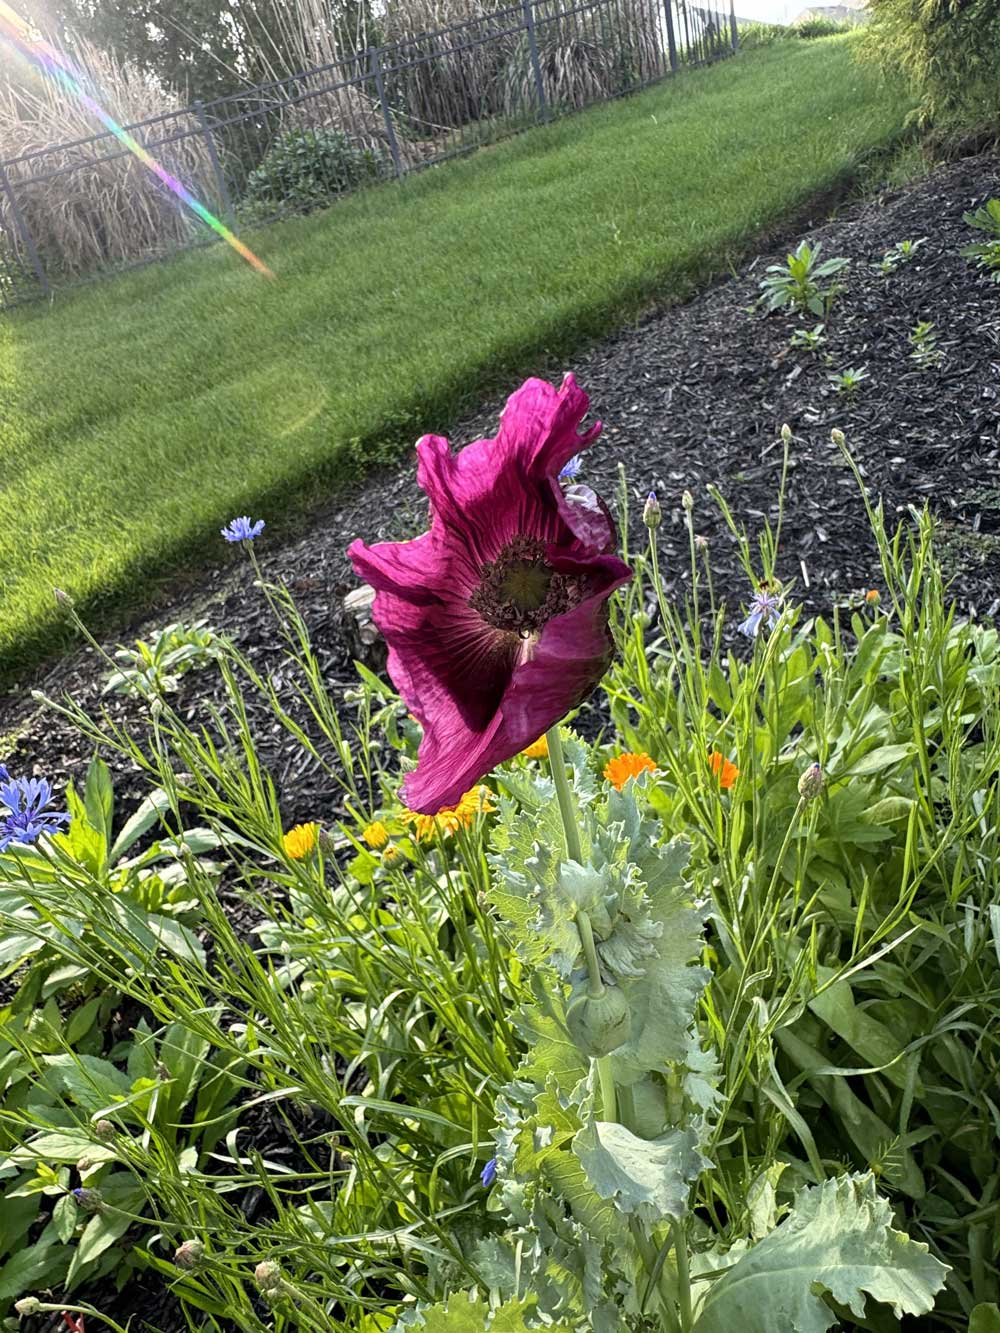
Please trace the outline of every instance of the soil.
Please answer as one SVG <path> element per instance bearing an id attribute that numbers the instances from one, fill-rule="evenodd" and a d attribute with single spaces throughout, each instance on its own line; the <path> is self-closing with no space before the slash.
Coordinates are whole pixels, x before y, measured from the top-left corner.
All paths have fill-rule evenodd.
<path id="1" fill-rule="evenodd" d="M 652 313 L 577 357 L 573 369 L 606 429 L 587 456 L 581 478 L 611 499 L 623 463 L 632 495 L 633 545 L 646 541 L 639 514 L 647 491 L 656 489 L 665 513 L 657 539 L 668 595 L 683 596 L 689 561 L 681 493 L 693 493 L 695 530 L 709 540 L 716 587 L 730 606 L 727 635 L 735 648 L 740 611 L 752 592 L 738 563 L 735 541 L 705 491 L 715 483 L 752 536 L 774 518 L 781 463 L 780 428 L 787 421 L 794 436 L 778 575 L 807 614 L 824 614 L 880 585 L 876 551 L 856 483 L 829 440 L 832 427 L 842 428 L 874 502 L 880 500 L 892 525 L 926 502 L 940 521 L 940 545 L 960 615 L 994 617 L 1000 606 L 1000 288 L 959 256 L 960 247 L 978 238 L 961 216 L 1000 192 L 1000 158 L 984 154 L 942 167 L 915 184 L 852 207 L 802 233 L 823 246 L 823 258 L 850 258 L 818 355 L 788 347 L 794 329 L 814 327 L 817 317 L 754 311 L 764 270 L 785 254 L 760 257 L 739 274 L 681 306 Z M 344 553 L 349 541 L 409 537 L 423 528 L 427 512 L 409 458 L 334 499 L 305 535 L 286 541 L 269 528 L 255 547 L 269 579 L 286 581 L 308 625 L 332 690 L 348 688 L 355 678 L 339 603 L 355 582 Z M 30 699 L 30 687 L 57 698 L 65 691 L 90 710 L 101 705 L 100 664 L 93 649 L 83 648 L 0 699 L 4 759 L 12 770 L 43 775 L 59 785 L 84 773 L 91 751 L 74 730 Z M 284 690 L 288 678 L 280 638 L 242 553 L 220 541 L 219 563 L 120 636 L 126 643 L 172 620 L 206 617 Z M 276 779 L 285 823 L 330 818 L 337 806 L 329 779 L 290 745 L 263 707 L 252 710 L 261 759 Z M 222 692 L 210 669 L 184 677 L 178 700 L 191 717 Z M 942 363 L 924 368 L 914 363 L 908 336 L 919 321 L 933 321 Z M 492 402 L 450 432 L 455 444 L 494 433 L 502 402 Z M 138 800 L 144 785 L 138 772 L 109 755 L 124 809 Z M 147 716 L 143 703 L 113 695 L 103 700 L 116 720 L 140 727 Z M 912 260 L 888 277 L 879 270 L 883 254 L 902 240 L 922 241 Z M 830 377 L 851 367 L 869 372 L 853 395 L 837 391 Z M 125 1318 L 136 1309 L 136 1286 L 109 1300 L 103 1308 Z M 141 1304 L 164 1333 L 175 1328 L 171 1312 L 143 1296 Z M 555 379 L 563 368 L 538 364 L 533 372 Z"/>

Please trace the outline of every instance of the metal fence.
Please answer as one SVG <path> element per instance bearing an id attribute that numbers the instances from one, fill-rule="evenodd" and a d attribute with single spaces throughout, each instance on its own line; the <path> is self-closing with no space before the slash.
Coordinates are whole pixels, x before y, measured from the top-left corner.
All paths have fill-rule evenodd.
<path id="1" fill-rule="evenodd" d="M 733 10 L 692 5 L 686 0 L 522 0 L 491 13 L 399 42 L 360 51 L 335 63 L 125 127 L 146 150 L 201 203 L 236 231 L 327 205 L 352 190 L 425 167 L 554 117 L 643 88 L 685 66 L 706 63 L 733 52 L 738 41 Z M 109 131 L 0 161 L 0 309 L 79 283 L 166 256 L 213 239 L 215 235 Z"/>

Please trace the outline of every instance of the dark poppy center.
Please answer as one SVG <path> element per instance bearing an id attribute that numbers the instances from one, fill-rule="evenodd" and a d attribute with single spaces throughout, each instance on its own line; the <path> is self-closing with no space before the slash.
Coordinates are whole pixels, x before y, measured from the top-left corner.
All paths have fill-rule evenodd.
<path id="1" fill-rule="evenodd" d="M 544 557 L 544 544 L 533 538 L 517 537 L 505 547 L 495 561 L 484 564 L 480 570 L 480 587 L 470 596 L 469 605 L 480 614 L 484 621 L 496 629 L 526 635 L 541 629 L 547 621 L 577 605 L 583 596 L 582 582 L 578 577 L 561 574 L 549 566 Z"/>

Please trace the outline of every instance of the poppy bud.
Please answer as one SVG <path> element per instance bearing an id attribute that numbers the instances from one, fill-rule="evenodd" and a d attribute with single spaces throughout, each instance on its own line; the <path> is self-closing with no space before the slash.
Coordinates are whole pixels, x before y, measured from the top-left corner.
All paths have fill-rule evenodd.
<path id="1" fill-rule="evenodd" d="M 567 1011 L 566 1022 L 572 1040 L 585 1055 L 599 1058 L 615 1050 L 627 1040 L 631 1026 L 631 1015 L 628 1002 L 618 986 L 605 986 L 599 997 L 584 993 L 572 1000 Z"/>

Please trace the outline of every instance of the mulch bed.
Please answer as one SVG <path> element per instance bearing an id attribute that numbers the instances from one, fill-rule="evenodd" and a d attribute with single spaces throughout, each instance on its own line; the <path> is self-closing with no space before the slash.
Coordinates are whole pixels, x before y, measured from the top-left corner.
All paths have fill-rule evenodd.
<path id="1" fill-rule="evenodd" d="M 578 357 L 573 368 L 606 432 L 587 457 L 582 478 L 611 498 L 622 461 L 634 496 L 632 543 L 645 542 L 639 516 L 646 492 L 656 489 L 665 511 L 658 537 L 668 595 L 683 596 L 689 561 L 680 495 L 693 492 L 695 529 L 709 539 L 717 589 L 729 602 L 728 635 L 735 646 L 739 607 L 751 594 L 736 558 L 735 543 L 704 489 L 715 482 L 751 535 L 775 514 L 782 449 L 774 444 L 785 421 L 795 435 L 778 574 L 808 614 L 830 614 L 834 605 L 880 583 L 875 548 L 855 482 L 830 443 L 831 427 L 843 429 L 874 500 L 881 499 L 892 524 L 926 501 L 941 521 L 942 548 L 960 614 L 993 617 L 1000 607 L 1000 289 L 959 256 L 960 247 L 977 238 L 961 216 L 1000 191 L 1000 159 L 989 154 L 950 164 L 914 185 L 859 206 L 802 233 L 823 243 L 824 257 L 849 257 L 845 291 L 833 307 L 822 358 L 787 346 L 793 329 L 812 327 L 816 318 L 750 313 L 765 267 L 785 254 L 757 259 L 743 273 L 680 307 L 653 313 Z M 355 680 L 339 603 L 354 581 L 343 551 L 356 535 L 372 540 L 410 536 L 421 530 L 426 511 L 410 459 L 336 498 L 303 536 L 284 542 L 269 528 L 257 549 L 269 578 L 287 581 L 309 626 L 332 690 Z M 0 701 L 0 729 L 12 740 L 4 759 L 14 771 L 45 775 L 59 787 L 68 777 L 80 780 L 91 755 L 74 731 L 29 699 L 29 686 L 56 697 L 67 691 L 88 708 L 100 704 L 99 661 L 87 648 L 59 662 Z M 281 642 L 244 559 L 220 541 L 219 564 L 120 637 L 126 642 L 174 619 L 207 616 L 213 626 L 228 633 L 262 672 L 287 677 Z M 334 817 L 337 799 L 324 772 L 302 759 L 263 708 L 253 707 L 261 758 L 278 782 L 286 823 Z M 933 321 L 944 358 L 939 368 L 921 369 L 911 360 L 908 333 L 921 320 Z M 178 700 L 191 717 L 221 692 L 211 670 L 185 676 Z M 883 254 L 901 240 L 923 239 L 914 260 L 886 279 L 877 269 Z M 495 433 L 500 401 L 451 431 L 455 443 Z M 131 805 L 141 795 L 142 779 L 113 757 L 117 792 Z M 836 391 L 829 376 L 848 367 L 867 367 L 868 377 L 850 397 Z M 141 727 L 146 709 L 136 701 L 109 695 L 104 701 L 115 716 Z M 134 1287 L 106 1307 L 127 1315 L 136 1309 Z M 167 1313 L 153 1313 L 143 1298 L 144 1313 L 164 1328 L 173 1327 Z M 561 367 L 537 365 L 534 372 L 557 379 Z"/>

